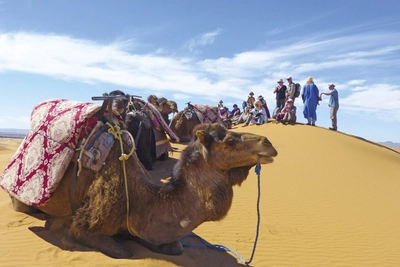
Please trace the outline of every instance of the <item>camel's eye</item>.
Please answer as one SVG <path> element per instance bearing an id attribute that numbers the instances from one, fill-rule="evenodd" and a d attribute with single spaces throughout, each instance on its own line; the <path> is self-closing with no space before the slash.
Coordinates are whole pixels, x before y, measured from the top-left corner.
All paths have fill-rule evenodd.
<path id="1" fill-rule="evenodd" d="M 226 141 L 226 143 L 227 145 L 232 147 L 233 146 L 234 146 L 236 142 L 232 139 L 230 139 Z"/>

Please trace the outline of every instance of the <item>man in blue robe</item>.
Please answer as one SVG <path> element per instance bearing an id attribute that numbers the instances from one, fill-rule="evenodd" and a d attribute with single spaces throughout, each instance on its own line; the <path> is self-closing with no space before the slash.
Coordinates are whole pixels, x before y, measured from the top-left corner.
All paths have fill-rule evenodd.
<path id="1" fill-rule="evenodd" d="M 312 77 L 309 77 L 306 82 L 306 84 L 303 88 L 302 97 L 304 105 L 303 116 L 308 120 L 307 125 L 310 125 L 315 126 L 315 122 L 317 119 L 316 111 L 319 100 L 319 90 L 317 86 L 315 85 Z"/>

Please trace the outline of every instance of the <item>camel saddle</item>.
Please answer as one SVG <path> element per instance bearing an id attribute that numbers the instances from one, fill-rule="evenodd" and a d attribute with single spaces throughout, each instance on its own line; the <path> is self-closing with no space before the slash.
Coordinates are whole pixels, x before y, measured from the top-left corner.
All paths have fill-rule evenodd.
<path id="1" fill-rule="evenodd" d="M 35 106 L 31 115 L 30 126 L 30 130 L 20 145 L 4 172 L 0 177 L 0 186 L 11 195 L 20 201 L 31 206 L 43 206 L 49 200 L 62 178 L 75 153 L 79 141 L 84 137 L 89 135 L 91 131 L 99 122 L 97 116 L 93 116 L 101 109 L 101 105 L 87 102 L 80 102 L 61 99 L 45 101 Z M 109 139 L 106 137 L 105 142 L 109 144 Z"/>
<path id="2" fill-rule="evenodd" d="M 201 123 L 222 123 L 222 120 L 219 114 L 219 112 L 218 107 L 208 105 L 194 104 L 193 103 L 194 110 Z"/>

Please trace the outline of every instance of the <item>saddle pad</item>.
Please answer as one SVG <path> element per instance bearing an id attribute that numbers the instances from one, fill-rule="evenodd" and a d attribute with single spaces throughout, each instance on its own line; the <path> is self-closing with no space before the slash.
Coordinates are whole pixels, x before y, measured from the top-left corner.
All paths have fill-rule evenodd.
<path id="1" fill-rule="evenodd" d="M 4 172 L 0 177 L 0 186 L 11 195 L 27 205 L 36 206 L 43 206 L 55 190 L 66 170 L 74 154 L 74 149 L 76 146 L 81 133 L 83 133 L 82 129 L 93 127 L 93 119 L 89 120 L 101 107 L 100 105 L 67 100 L 63 99 L 49 100 L 41 103 L 34 107 L 31 115 L 30 130 L 20 145 Z"/>
<path id="2" fill-rule="evenodd" d="M 208 105 L 194 104 L 194 107 L 196 114 L 198 117 L 201 123 L 222 123 L 222 120 L 219 114 L 219 112 L 218 107 Z"/>

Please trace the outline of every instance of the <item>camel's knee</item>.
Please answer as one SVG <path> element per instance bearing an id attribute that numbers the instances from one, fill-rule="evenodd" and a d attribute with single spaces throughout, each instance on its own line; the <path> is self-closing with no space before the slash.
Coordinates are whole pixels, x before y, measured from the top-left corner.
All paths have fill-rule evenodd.
<path id="1" fill-rule="evenodd" d="M 84 230 L 77 226 L 78 225 L 73 221 L 69 228 L 68 233 L 70 237 L 76 240 L 79 244 L 96 249 L 109 256 L 113 258 L 131 258 L 133 255 L 126 247 L 119 243 L 110 236 L 88 232 L 87 230 Z"/>
<path id="2" fill-rule="evenodd" d="M 184 249 L 182 244 L 178 241 L 175 241 L 167 244 L 163 244 L 159 246 L 160 252 L 161 254 L 172 255 L 180 255 L 183 253 Z"/>
<path id="3" fill-rule="evenodd" d="M 11 202 L 14 209 L 16 211 L 30 214 L 35 213 L 38 211 L 35 207 L 27 205 L 18 200 L 12 196 L 10 195 Z"/>
<path id="4" fill-rule="evenodd" d="M 174 242 L 159 245 L 155 245 L 140 238 L 135 236 L 131 238 L 134 240 L 145 247 L 154 252 L 167 255 L 173 255 L 173 256 L 182 254 L 184 250 L 183 245 L 178 241 L 172 241 Z"/>

